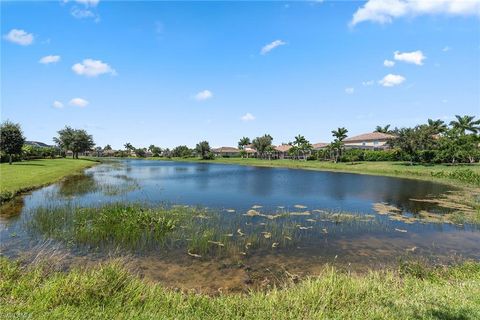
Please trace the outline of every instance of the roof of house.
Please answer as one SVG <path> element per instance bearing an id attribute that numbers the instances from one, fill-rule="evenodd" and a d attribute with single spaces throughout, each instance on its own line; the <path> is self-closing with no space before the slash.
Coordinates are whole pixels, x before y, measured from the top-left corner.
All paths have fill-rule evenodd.
<path id="1" fill-rule="evenodd" d="M 234 147 L 218 147 L 220 148 L 216 148 L 212 149 L 213 152 L 224 153 L 236 153 L 240 152 L 240 150 Z"/>
<path id="2" fill-rule="evenodd" d="M 387 140 L 395 137 L 394 135 L 378 132 L 371 132 L 373 133 L 368 133 L 362 134 L 344 139 L 344 142 L 360 142 L 364 141 L 381 140 Z"/>
<path id="3" fill-rule="evenodd" d="M 27 145 L 39 147 L 54 147 L 51 145 L 49 145 L 42 142 L 34 141 L 25 141 L 25 143 L 23 144 Z"/>
<path id="4" fill-rule="evenodd" d="M 292 145 L 284 144 L 277 146 L 275 148 L 276 151 L 281 152 L 286 152 L 292 148 Z"/>
<path id="5" fill-rule="evenodd" d="M 312 145 L 313 149 L 315 149 L 315 150 L 327 147 L 330 144 L 328 143 L 323 143 L 319 142 L 321 143 L 316 143 Z"/>

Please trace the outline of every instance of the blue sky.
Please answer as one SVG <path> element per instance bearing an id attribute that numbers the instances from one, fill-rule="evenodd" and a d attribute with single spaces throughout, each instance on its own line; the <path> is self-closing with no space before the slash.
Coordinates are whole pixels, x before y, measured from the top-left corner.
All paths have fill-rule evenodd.
<path id="1" fill-rule="evenodd" d="M 253 137 L 270 132 L 276 144 L 291 141 L 299 132 L 313 143 L 331 140 L 331 129 L 345 125 L 351 135 L 372 131 L 376 125 L 409 126 L 424 122 L 429 118 L 439 118 L 450 121 L 454 114 L 480 115 L 480 2 L 447 0 L 419 5 L 408 0 L 392 0 L 386 9 L 379 0 L 352 2 L 118 2 L 82 0 L 65 2 L 1 2 L 1 118 L 21 123 L 27 139 L 50 143 L 57 130 L 66 125 L 87 129 L 100 147 L 109 144 L 118 149 L 127 141 L 138 147 L 153 144 L 169 148 L 183 143 L 193 147 L 199 140 L 208 140 L 212 146 L 234 146 L 243 135 Z"/>

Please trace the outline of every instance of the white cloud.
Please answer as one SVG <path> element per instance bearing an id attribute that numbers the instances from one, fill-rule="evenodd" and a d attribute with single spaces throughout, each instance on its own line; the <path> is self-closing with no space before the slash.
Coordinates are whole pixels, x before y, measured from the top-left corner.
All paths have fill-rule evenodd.
<path id="1" fill-rule="evenodd" d="M 438 14 L 445 15 L 480 16 L 480 0 L 432 0 L 428 1 L 412 0 L 369 0 L 360 8 L 355 12 L 350 23 L 351 26 L 367 21 L 377 22 L 382 24 L 387 23 L 391 23 L 393 19 L 405 16 L 409 17 L 423 15 L 431 15 Z"/>
<path id="2" fill-rule="evenodd" d="M 255 116 L 254 117 L 251 113 L 247 113 L 241 117 L 241 120 L 244 121 L 252 121 L 256 119 Z"/>
<path id="3" fill-rule="evenodd" d="M 104 74 L 110 73 L 112 75 L 117 75 L 116 71 L 107 64 L 99 60 L 88 59 L 84 59 L 81 63 L 77 63 L 72 66 L 72 70 L 79 75 L 83 75 L 89 77 L 95 77 L 99 75 Z"/>
<path id="4" fill-rule="evenodd" d="M 447 52 L 451 50 L 452 49 L 448 46 L 445 46 L 442 50 L 443 52 Z"/>
<path id="5" fill-rule="evenodd" d="M 81 107 L 85 107 L 90 103 L 87 100 L 80 98 L 74 98 L 69 101 L 69 105 L 74 106 Z"/>
<path id="6" fill-rule="evenodd" d="M 82 9 L 75 7 L 71 9 L 71 15 L 76 18 L 79 19 L 91 18 L 95 18 L 97 16 L 91 11 L 86 9 Z"/>
<path id="7" fill-rule="evenodd" d="M 381 80 L 379 82 L 382 86 L 387 87 L 392 87 L 398 85 L 399 85 L 405 81 L 406 79 L 406 78 L 400 75 L 390 74 L 388 74 Z"/>
<path id="8" fill-rule="evenodd" d="M 418 50 L 416 51 L 410 52 L 406 52 L 402 53 L 398 51 L 394 51 L 394 59 L 396 60 L 414 64 L 419 65 L 423 65 L 423 60 L 426 59 L 426 58 L 422 52 L 422 51 Z"/>
<path id="9" fill-rule="evenodd" d="M 395 64 L 395 62 L 390 60 L 386 60 L 388 59 L 384 60 L 383 65 L 386 67 L 393 67 Z"/>
<path id="10" fill-rule="evenodd" d="M 348 87 L 345 89 L 345 93 L 348 94 L 353 94 L 354 92 L 354 88 L 352 87 Z"/>
<path id="11" fill-rule="evenodd" d="M 194 98 L 198 101 L 203 101 L 209 99 L 211 99 L 213 97 L 213 93 L 211 91 L 207 90 L 204 90 L 197 93 Z"/>
<path id="12" fill-rule="evenodd" d="M 276 40 L 268 44 L 263 47 L 262 48 L 260 52 L 263 55 L 267 54 L 269 52 L 277 47 L 284 45 L 287 43 L 281 40 Z"/>
<path id="13" fill-rule="evenodd" d="M 92 7 L 96 7 L 100 1 L 98 0 L 76 0 L 74 1 L 80 4 L 82 4 L 88 7 L 88 6 Z"/>
<path id="14" fill-rule="evenodd" d="M 33 34 L 32 34 L 20 29 L 12 29 L 8 34 L 4 35 L 4 39 L 17 44 L 25 46 L 29 45 L 33 43 L 34 38 Z"/>
<path id="15" fill-rule="evenodd" d="M 39 61 L 39 63 L 46 64 L 55 63 L 59 61 L 60 60 L 60 56 L 56 55 L 49 55 L 42 57 Z"/>
<path id="16" fill-rule="evenodd" d="M 374 84 L 374 80 L 366 80 L 368 81 L 363 81 L 362 84 L 364 86 L 370 86 Z"/>
<path id="17" fill-rule="evenodd" d="M 60 109 L 64 107 L 64 104 L 61 102 L 56 100 L 56 101 L 53 102 L 52 106 L 55 108 Z"/>

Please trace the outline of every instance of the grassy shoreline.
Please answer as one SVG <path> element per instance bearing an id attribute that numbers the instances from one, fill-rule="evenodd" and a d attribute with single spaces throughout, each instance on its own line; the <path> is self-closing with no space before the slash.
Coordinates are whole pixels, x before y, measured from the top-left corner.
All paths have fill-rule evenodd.
<path id="1" fill-rule="evenodd" d="M 418 263 L 400 265 L 399 270 L 375 271 L 362 275 L 346 273 L 327 266 L 318 276 L 267 291 L 253 291 L 246 294 L 222 294 L 211 296 L 189 292 L 178 292 L 164 288 L 159 284 L 147 282 L 129 270 L 123 261 L 115 260 L 91 267 L 71 269 L 67 272 L 56 270 L 55 266 L 39 263 L 25 267 L 20 263 L 0 257 L 0 316 L 6 318 L 71 319 L 99 318 L 104 319 L 149 319 L 153 318 L 174 319 L 386 319 L 479 319 L 480 312 L 480 264 L 471 262 L 449 267 L 426 267 Z"/>
<path id="2" fill-rule="evenodd" d="M 12 199 L 19 194 L 33 190 L 58 181 L 68 176 L 76 174 L 87 168 L 92 166 L 98 163 L 98 161 L 87 159 L 69 159 L 64 158 L 60 159 L 42 159 L 17 162 L 11 165 L 4 163 L 0 164 L 0 176 L 1 180 L 0 189 L 0 204 Z"/>
<path id="3" fill-rule="evenodd" d="M 250 166 L 283 168 L 322 171 L 351 173 L 395 177 L 431 181 L 450 185 L 458 187 L 480 187 L 480 185 L 477 181 L 471 182 L 462 180 L 449 174 L 462 169 L 468 169 L 472 171 L 476 179 L 480 174 L 480 164 L 450 165 L 443 164 L 427 165 L 418 164 L 414 165 L 404 162 L 371 162 L 337 163 L 322 161 L 275 160 L 268 160 L 249 158 L 250 159 L 234 158 L 217 158 L 213 160 L 203 160 L 196 158 L 167 158 L 149 157 L 148 160 L 172 161 L 227 164 Z"/>

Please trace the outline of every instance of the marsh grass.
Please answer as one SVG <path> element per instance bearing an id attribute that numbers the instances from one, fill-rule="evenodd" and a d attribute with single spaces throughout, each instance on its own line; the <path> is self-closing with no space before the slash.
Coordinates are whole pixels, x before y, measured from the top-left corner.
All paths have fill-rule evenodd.
<path id="1" fill-rule="evenodd" d="M 480 319 L 480 264 L 472 262 L 450 267 L 426 267 L 421 264 L 404 264 L 398 270 L 382 271 L 372 271 L 362 275 L 343 272 L 327 266 L 317 277 L 308 278 L 296 284 L 290 282 L 268 291 L 253 291 L 246 294 L 221 294 L 217 296 L 209 296 L 201 294 L 176 292 L 164 288 L 159 284 L 143 281 L 134 274 L 119 260 L 110 261 L 93 267 L 75 268 L 63 273 L 42 264 L 25 265 L 0 257 L 0 315 L 4 318 L 69 319 L 261 319 Z"/>
<path id="2" fill-rule="evenodd" d="M 154 207 L 138 204 L 113 203 L 97 207 L 79 207 L 72 205 L 34 208 L 26 214 L 26 227 L 29 232 L 47 239 L 55 239 L 73 247 L 90 249 L 116 249 L 132 251 L 137 253 L 158 250 L 182 249 L 192 256 L 199 258 L 210 256 L 228 256 L 233 257 L 252 253 L 256 250 L 276 250 L 293 248 L 303 241 L 320 240 L 335 232 L 385 230 L 388 226 L 371 216 L 339 212 L 330 212 L 319 210 L 308 215 L 299 215 L 284 210 L 272 215 L 262 214 L 255 216 L 246 216 L 240 213 L 234 214 L 197 207 L 179 206 L 160 206 Z"/>

